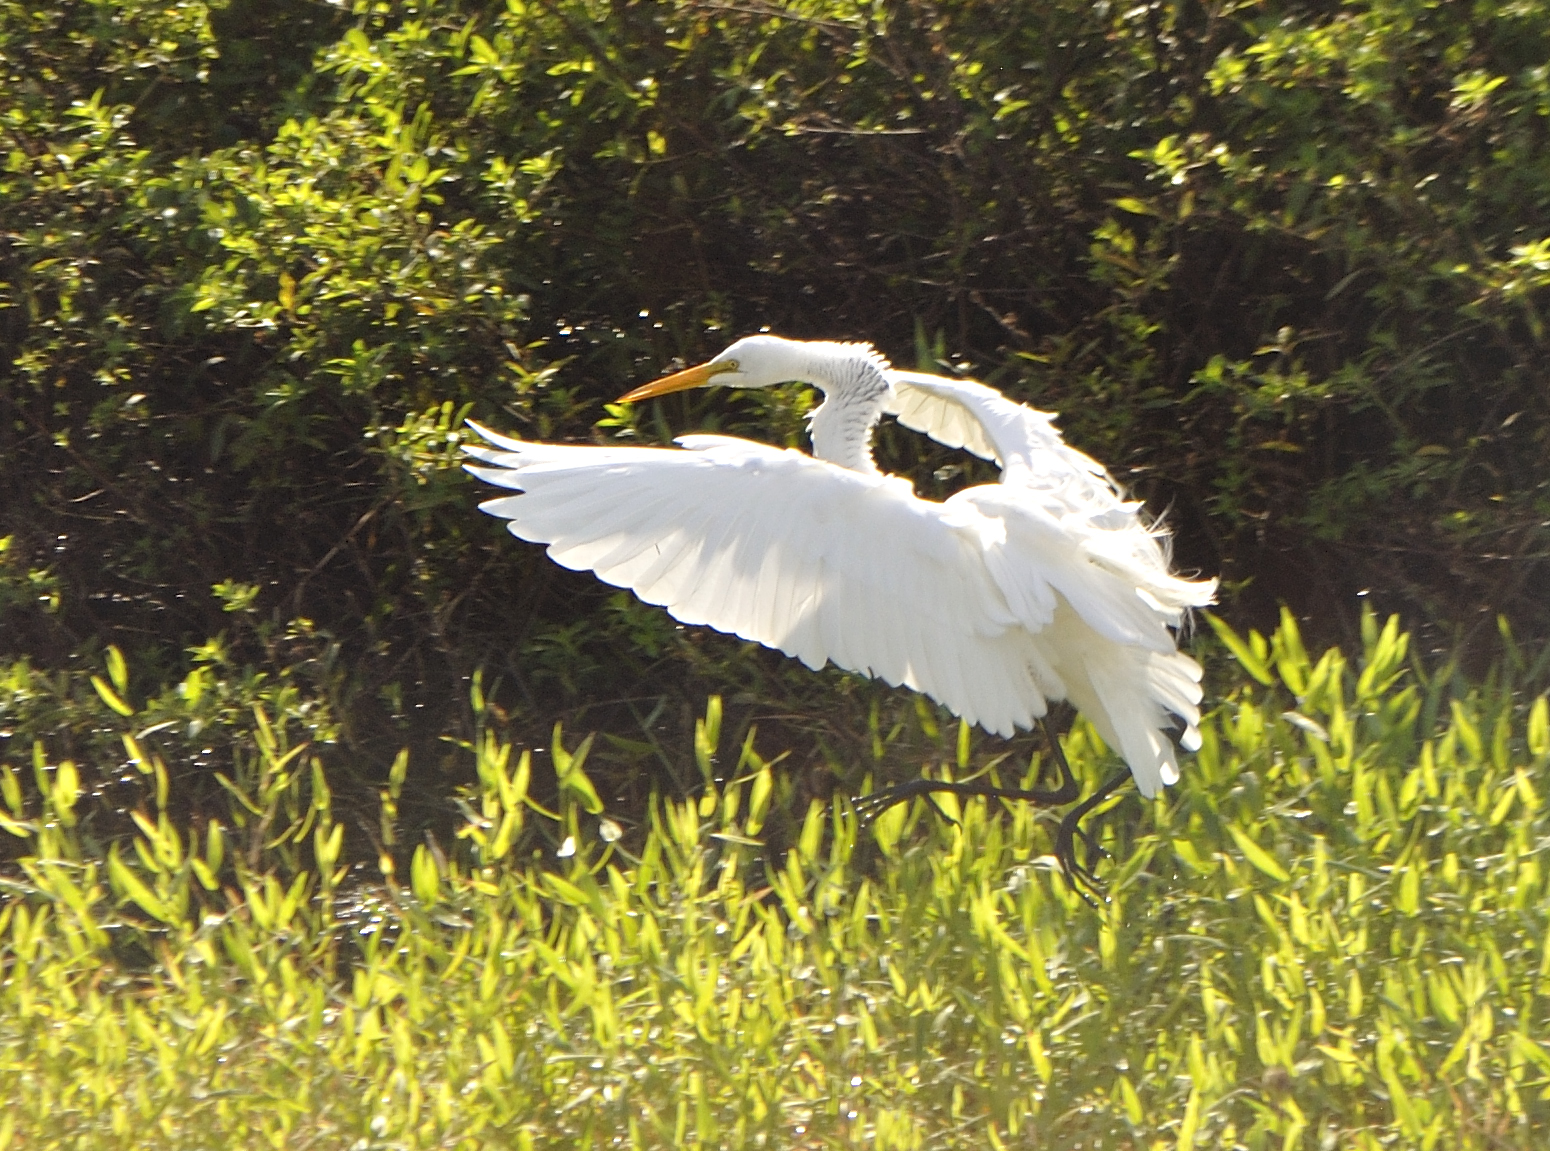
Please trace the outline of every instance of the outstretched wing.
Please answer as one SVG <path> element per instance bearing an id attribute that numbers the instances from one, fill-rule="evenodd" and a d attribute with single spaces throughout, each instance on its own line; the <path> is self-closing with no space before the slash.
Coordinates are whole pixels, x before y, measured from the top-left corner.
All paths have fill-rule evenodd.
<path id="1" fill-rule="evenodd" d="M 1186 580 L 1171 574 L 1165 535 L 1144 519 L 1139 503 L 1126 501 L 1102 465 L 1062 441 L 1051 414 L 1018 404 L 981 383 L 892 370 L 893 397 L 889 405 L 902 423 L 950 446 L 959 446 L 1002 464 L 1001 484 L 968 488 L 947 502 L 971 504 L 981 515 L 1002 525 L 1000 537 L 986 548 L 984 561 L 1009 607 L 1050 657 L 1068 697 L 1127 761 L 1144 796 L 1179 778 L 1169 727 L 1180 726 L 1179 743 L 1189 750 L 1199 747 L 1200 665 L 1176 649 L 1172 630 L 1183 623 L 1185 610 L 1213 602 L 1216 580 Z"/>
<path id="2" fill-rule="evenodd" d="M 554 561 L 626 588 L 688 624 L 703 624 L 782 651 L 817 670 L 826 662 L 924 692 L 970 722 L 1003 736 L 1030 725 L 1046 711 L 1046 696 L 1065 694 L 1040 647 L 1017 619 L 984 562 L 985 548 L 1003 529 L 967 502 L 945 505 L 917 499 L 903 480 L 842 469 L 800 453 L 718 435 L 685 436 L 679 449 L 535 444 L 509 439 L 474 425 L 494 447 L 468 449 L 489 466 L 468 468 L 485 481 L 525 493 L 486 501 L 481 510 L 507 519 L 517 537 L 546 545 Z"/>
<path id="3" fill-rule="evenodd" d="M 1126 598 L 1136 593 L 1170 625 L 1179 623 L 1183 609 L 1208 605 L 1214 599 L 1215 581 L 1188 581 L 1170 574 L 1165 534 L 1144 519 L 1139 502 L 1127 501 L 1102 465 L 1064 442 L 1054 424 L 1054 415 L 1014 402 L 982 383 L 892 369 L 889 377 L 895 391 L 890 410 L 898 409 L 900 422 L 949 446 L 959 446 L 1001 462 L 1001 488 L 990 497 L 999 508 L 1018 504 L 1084 557 L 1127 583 Z M 1110 604 L 1120 615 L 1129 615 L 1131 602 Z M 1092 624 L 1102 630 L 1102 621 L 1082 610 Z M 977 450 L 976 443 L 988 445 L 989 453 Z M 1070 598 L 1080 609 L 1081 597 Z"/>
<path id="4" fill-rule="evenodd" d="M 892 393 L 885 402 L 884 413 L 894 415 L 899 423 L 951 448 L 960 448 L 982 458 L 999 463 L 1003 460 L 979 419 L 961 402 L 953 391 L 933 386 L 938 382 L 951 385 L 957 382 L 945 378 L 890 368 L 886 373 L 893 387 Z"/>
<path id="5" fill-rule="evenodd" d="M 1071 500 L 1100 510 L 1127 506 L 1103 465 L 1065 443 L 1054 425 L 1055 415 L 1012 401 L 990 386 L 974 381 L 892 369 L 888 375 L 894 391 L 885 408 L 906 426 L 950 447 L 961 447 L 981 457 L 997 461 L 1003 469 L 1002 483 L 1064 492 Z"/>

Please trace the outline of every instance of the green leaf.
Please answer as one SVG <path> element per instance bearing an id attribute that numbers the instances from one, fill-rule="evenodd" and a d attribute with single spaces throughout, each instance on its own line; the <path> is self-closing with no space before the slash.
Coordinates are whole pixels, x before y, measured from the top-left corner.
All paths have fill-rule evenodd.
<path id="1" fill-rule="evenodd" d="M 411 865 L 411 888 L 417 900 L 423 905 L 428 907 L 433 906 L 440 901 L 440 875 L 435 858 L 425 844 L 416 846 Z"/>
<path id="2" fill-rule="evenodd" d="M 110 708 L 121 716 L 128 718 L 135 714 L 134 709 L 128 705 L 110 685 L 99 676 L 91 675 L 90 681 L 100 697 Z"/>
<path id="3" fill-rule="evenodd" d="M 475 61 L 481 65 L 492 66 L 497 65 L 501 62 L 499 52 L 482 36 L 476 34 L 471 37 L 469 45 L 470 53 Z"/>
<path id="4" fill-rule="evenodd" d="M 1266 661 L 1264 652 L 1258 652 L 1256 648 L 1264 646 L 1264 640 L 1256 633 L 1250 632 L 1250 640 L 1246 641 L 1224 621 L 1213 613 L 1205 612 L 1204 617 L 1213 630 L 1245 670 L 1256 680 L 1266 686 L 1273 686 L 1275 680 Z"/>
<path id="5" fill-rule="evenodd" d="M 126 663 L 121 652 L 117 646 L 109 645 L 106 651 L 106 661 L 110 679 L 119 694 L 126 694 L 128 690 L 128 676 Z"/>
<path id="6" fill-rule="evenodd" d="M 56 768 L 54 784 L 49 795 L 56 813 L 68 826 L 75 823 L 74 809 L 80 797 L 80 785 L 78 772 L 74 761 L 66 759 L 60 762 Z"/>
<path id="7" fill-rule="evenodd" d="M 109 876 L 114 889 L 121 895 L 131 900 L 153 917 L 165 923 L 172 923 L 174 919 L 166 903 L 151 890 L 121 859 L 118 852 L 118 845 L 114 844 L 110 849 L 108 859 Z"/>
<path id="8" fill-rule="evenodd" d="M 389 780 L 389 792 L 393 799 L 397 800 L 401 794 L 407 774 L 409 763 L 409 750 L 405 748 L 399 751 L 390 767 Z"/>
<path id="9" fill-rule="evenodd" d="M 1227 829 L 1242 853 L 1247 862 L 1268 876 L 1281 882 L 1288 882 L 1291 876 L 1280 863 L 1236 825 L 1228 824 Z"/>
<path id="10" fill-rule="evenodd" d="M 1545 695 L 1540 695 L 1531 705 L 1527 727 L 1526 737 L 1530 752 L 1537 758 L 1550 755 L 1550 703 Z"/>
<path id="11" fill-rule="evenodd" d="M 595 738 L 589 734 L 577 748 L 575 752 L 563 756 L 563 768 L 558 773 L 558 784 L 562 795 L 568 792 L 575 795 L 589 814 L 599 814 L 604 810 L 604 806 L 594 786 L 582 768 Z M 561 757 L 556 755 L 557 767 L 562 763 Z"/>
<path id="12" fill-rule="evenodd" d="M 1154 216 L 1160 215 L 1157 209 L 1152 205 L 1144 201 L 1131 197 L 1122 197 L 1112 201 L 1113 205 L 1121 210 L 1132 214 Z"/>

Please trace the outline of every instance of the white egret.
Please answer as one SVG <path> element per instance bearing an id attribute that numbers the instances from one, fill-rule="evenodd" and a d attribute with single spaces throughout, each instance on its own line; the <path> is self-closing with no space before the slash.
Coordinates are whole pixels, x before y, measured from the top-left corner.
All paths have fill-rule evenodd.
<path id="1" fill-rule="evenodd" d="M 1046 718 L 1050 700 L 1069 700 L 1129 765 L 1062 820 L 1055 849 L 1069 879 L 1092 883 L 1092 844 L 1077 821 L 1130 776 L 1147 798 L 1178 779 L 1175 745 L 1197 749 L 1201 668 L 1174 643 L 1186 610 L 1211 603 L 1216 583 L 1171 575 L 1164 536 L 1119 489 L 1101 465 L 1063 442 L 1050 414 L 1013 402 L 984 384 L 894 369 L 867 344 L 795 341 L 758 334 L 738 341 L 708 362 L 635 389 L 619 399 L 628 403 L 708 384 L 755 388 L 799 380 L 819 387 L 826 397 L 809 419 L 814 455 L 721 435 L 685 435 L 675 448 L 545 444 L 515 440 L 473 424 L 491 446 L 466 449 L 488 466 L 467 469 L 494 485 L 523 492 L 480 504 L 523 540 L 545 544 L 552 560 L 633 592 L 686 624 L 704 625 L 777 649 L 817 670 L 827 663 L 927 694 L 967 721 L 1003 737 L 1041 722 L 1063 779 L 1054 791 L 1029 791 L 921 778 L 880 794 L 871 809 L 938 790 L 1055 804 L 1072 803 L 1081 794 Z M 1000 482 L 969 487 L 940 503 L 918 498 L 907 480 L 879 472 L 869 446 L 873 427 L 884 413 L 940 442 L 999 463 Z M 1076 863 L 1073 834 L 1088 842 L 1088 864 Z"/>

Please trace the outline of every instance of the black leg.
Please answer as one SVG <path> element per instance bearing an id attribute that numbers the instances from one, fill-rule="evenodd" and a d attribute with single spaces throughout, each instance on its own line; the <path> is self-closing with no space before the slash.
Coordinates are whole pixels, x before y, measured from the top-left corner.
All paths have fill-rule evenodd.
<path id="1" fill-rule="evenodd" d="M 1091 906 L 1097 906 L 1083 886 L 1096 895 L 1102 892 L 1093 870 L 1099 856 L 1106 854 L 1087 831 L 1080 827 L 1080 820 L 1132 777 L 1127 767 L 1116 773 L 1090 796 L 1063 816 L 1055 837 L 1055 854 L 1072 889 Z M 1085 863 L 1078 863 L 1075 856 L 1074 841 L 1079 836 L 1087 848 Z"/>
<path id="2" fill-rule="evenodd" d="M 975 796 L 1032 803 L 1037 806 L 1062 806 L 1076 802 L 1082 794 L 1059 741 L 1047 718 L 1042 718 L 1041 725 L 1060 777 L 1056 787 L 1048 790 L 1029 790 L 999 787 L 976 781 L 963 782 L 916 779 L 883 790 L 857 800 L 855 806 L 859 819 L 870 821 L 895 804 L 921 796 L 941 815 L 945 815 L 931 797 L 933 793 L 945 792 L 967 797 Z M 1097 906 L 1085 888 L 1095 893 L 1101 890 L 1093 870 L 1104 851 L 1079 822 L 1130 777 L 1128 769 L 1118 773 L 1062 818 L 1055 837 L 1054 853 L 1069 884 L 1090 906 Z M 1079 837 L 1085 846 L 1085 862 L 1077 862 L 1074 844 Z"/>
<path id="3" fill-rule="evenodd" d="M 1076 801 L 1080 796 L 1080 786 L 1072 773 L 1057 737 L 1047 719 L 1041 719 L 1041 725 L 1060 776 L 1057 787 L 1047 790 L 1029 790 L 997 787 L 992 784 L 974 781 L 963 782 L 917 779 L 880 790 L 855 802 L 858 816 L 867 821 L 874 819 L 890 807 L 918 796 L 924 796 L 929 800 L 932 792 L 945 792 L 960 795 L 1023 801 L 1039 806 L 1062 806 Z"/>

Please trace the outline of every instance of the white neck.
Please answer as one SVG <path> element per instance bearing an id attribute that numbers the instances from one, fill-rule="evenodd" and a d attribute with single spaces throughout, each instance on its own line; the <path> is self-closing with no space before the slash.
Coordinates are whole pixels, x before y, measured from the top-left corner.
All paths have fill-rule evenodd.
<path id="1" fill-rule="evenodd" d="M 814 456 L 836 465 L 867 474 L 879 473 L 871 454 L 871 433 L 882 412 L 890 386 L 879 365 L 868 359 L 849 357 L 842 360 L 825 362 L 802 375 L 825 392 L 825 400 L 809 419 Z"/>

